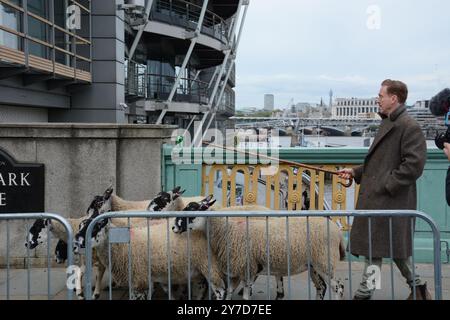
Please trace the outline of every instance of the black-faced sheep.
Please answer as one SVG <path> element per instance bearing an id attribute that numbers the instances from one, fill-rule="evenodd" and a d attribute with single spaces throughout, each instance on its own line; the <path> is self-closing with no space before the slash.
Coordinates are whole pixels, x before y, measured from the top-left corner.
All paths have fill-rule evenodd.
<path id="1" fill-rule="evenodd" d="M 176 218 L 173 228 L 174 233 L 182 233 L 189 229 L 206 233 L 207 220 L 209 220 L 210 232 L 210 241 L 212 250 L 216 255 L 222 271 L 227 270 L 227 238 L 231 249 L 228 253 L 230 257 L 230 276 L 245 282 L 244 298 L 249 299 L 250 290 L 258 274 L 267 273 L 266 266 L 270 263 L 270 274 L 280 277 L 287 276 L 288 264 L 288 249 L 290 253 L 290 270 L 292 275 L 306 271 L 308 267 L 307 218 L 295 217 L 289 218 L 289 249 L 286 243 L 286 220 L 282 218 L 269 218 L 268 229 L 269 229 L 268 240 L 270 251 L 270 259 L 268 258 L 266 248 L 266 220 L 249 218 L 249 243 L 247 244 L 246 227 L 245 223 L 229 219 L 228 225 L 225 218 L 219 217 L 193 217 L 191 218 Z M 322 217 L 309 217 L 310 237 L 310 265 L 314 271 L 322 280 L 330 278 L 330 285 L 337 298 L 341 298 L 343 294 L 343 285 L 334 279 L 334 274 L 337 262 L 345 256 L 345 249 L 341 232 L 336 224 Z M 326 288 L 318 291 L 317 298 L 322 299 Z M 204 200 L 203 204 L 211 202 L 211 196 Z M 328 254 L 330 254 L 330 270 L 328 266 Z M 327 226 L 328 224 L 330 238 L 327 237 Z M 247 246 L 249 249 L 248 254 L 249 264 L 247 264 Z M 328 240 L 330 244 L 330 252 L 328 252 Z M 248 267 L 250 274 L 246 275 Z"/>

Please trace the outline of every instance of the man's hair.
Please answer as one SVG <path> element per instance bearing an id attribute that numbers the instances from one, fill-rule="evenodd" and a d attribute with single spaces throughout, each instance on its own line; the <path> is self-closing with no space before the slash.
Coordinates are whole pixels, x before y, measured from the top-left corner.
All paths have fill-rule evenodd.
<path id="1" fill-rule="evenodd" d="M 386 86 L 387 88 L 387 93 L 390 95 L 396 95 L 398 98 L 399 103 L 403 104 L 406 102 L 408 95 L 408 89 L 406 84 L 400 81 L 396 80 L 387 79 L 382 82 L 382 86 Z"/>

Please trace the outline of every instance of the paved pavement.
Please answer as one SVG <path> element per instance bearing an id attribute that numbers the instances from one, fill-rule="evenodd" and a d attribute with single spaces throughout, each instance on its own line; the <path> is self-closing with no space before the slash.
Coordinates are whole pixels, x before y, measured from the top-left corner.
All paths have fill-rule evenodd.
<path id="1" fill-rule="evenodd" d="M 46 300 L 50 294 L 50 299 L 62 300 L 67 298 L 67 292 L 65 289 L 65 269 L 61 268 L 51 269 L 50 275 L 51 281 L 50 293 L 47 284 L 48 274 L 47 269 L 38 268 L 31 269 L 29 273 L 26 269 L 11 269 L 9 276 L 10 299 L 28 299 L 28 292 L 30 295 L 30 299 Z M 297 300 L 303 300 L 308 299 L 308 281 L 307 272 L 291 277 L 291 298 Z M 373 298 L 375 300 L 388 300 L 392 299 L 392 294 L 390 264 L 383 264 L 381 280 L 381 289 L 377 290 Z M 397 268 L 394 265 L 394 299 L 399 300 L 405 299 L 409 294 L 409 289 Z M 434 287 L 433 266 L 428 264 L 416 264 L 417 273 L 427 282 L 430 291 L 434 298 Z M 344 299 L 350 299 L 349 266 L 347 262 L 340 262 L 338 266 L 337 277 L 344 281 L 345 289 Z M 255 284 L 252 299 L 259 299 L 263 300 L 268 299 L 267 288 L 267 277 L 260 276 Z M 450 301 L 450 265 L 443 263 L 442 274 L 443 298 Z M 359 262 L 353 262 L 351 276 L 352 288 L 354 292 L 361 278 L 363 264 Z M 0 269 L 0 300 L 6 300 L 7 282 L 7 273 L 5 269 Z M 113 290 L 113 299 L 128 299 L 128 290 Z M 269 282 L 270 290 L 270 298 L 273 299 L 276 295 L 276 286 L 274 278 L 272 276 Z M 311 298 L 315 299 L 315 290 L 311 282 Z M 288 283 L 285 277 L 285 283 L 286 300 L 288 297 Z M 108 299 L 108 291 L 104 290 L 101 299 Z M 164 294 L 158 293 L 155 297 L 161 299 L 165 299 Z M 236 295 L 232 299 L 242 299 L 240 296 Z M 328 291 L 325 298 L 329 298 Z M 28 291 L 28 282 L 30 286 Z"/>

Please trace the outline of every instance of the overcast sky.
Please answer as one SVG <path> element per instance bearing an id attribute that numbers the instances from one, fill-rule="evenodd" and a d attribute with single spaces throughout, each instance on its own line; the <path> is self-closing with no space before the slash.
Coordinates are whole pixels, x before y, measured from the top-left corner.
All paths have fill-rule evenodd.
<path id="1" fill-rule="evenodd" d="M 236 108 L 262 107 L 265 93 L 275 94 L 275 107 L 284 108 L 292 98 L 296 102 L 320 102 L 321 97 L 328 103 L 328 92 L 332 88 L 335 97 L 377 97 L 380 82 L 387 78 L 402 80 L 408 84 L 410 92 L 408 104 L 412 104 L 417 100 L 430 98 L 442 89 L 450 86 L 450 1 L 446 0 L 299 0 L 251 0 L 237 56 Z"/>

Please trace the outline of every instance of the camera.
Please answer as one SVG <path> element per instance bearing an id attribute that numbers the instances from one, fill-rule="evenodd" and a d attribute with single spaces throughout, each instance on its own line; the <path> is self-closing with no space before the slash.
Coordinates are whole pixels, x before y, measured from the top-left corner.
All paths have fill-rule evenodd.
<path id="1" fill-rule="evenodd" d="M 447 127 L 447 131 L 444 133 L 438 133 L 435 138 L 435 142 L 436 146 L 440 149 L 444 149 L 444 142 L 450 143 L 450 125 L 449 121 L 450 117 L 450 89 L 446 88 L 440 92 L 430 100 L 430 110 L 433 115 L 437 116 L 441 116 L 445 115 L 445 124 Z"/>
<path id="2" fill-rule="evenodd" d="M 438 148 L 442 150 L 444 149 L 444 143 L 450 143 L 450 126 L 445 133 L 438 133 L 435 138 L 435 143 Z"/>

